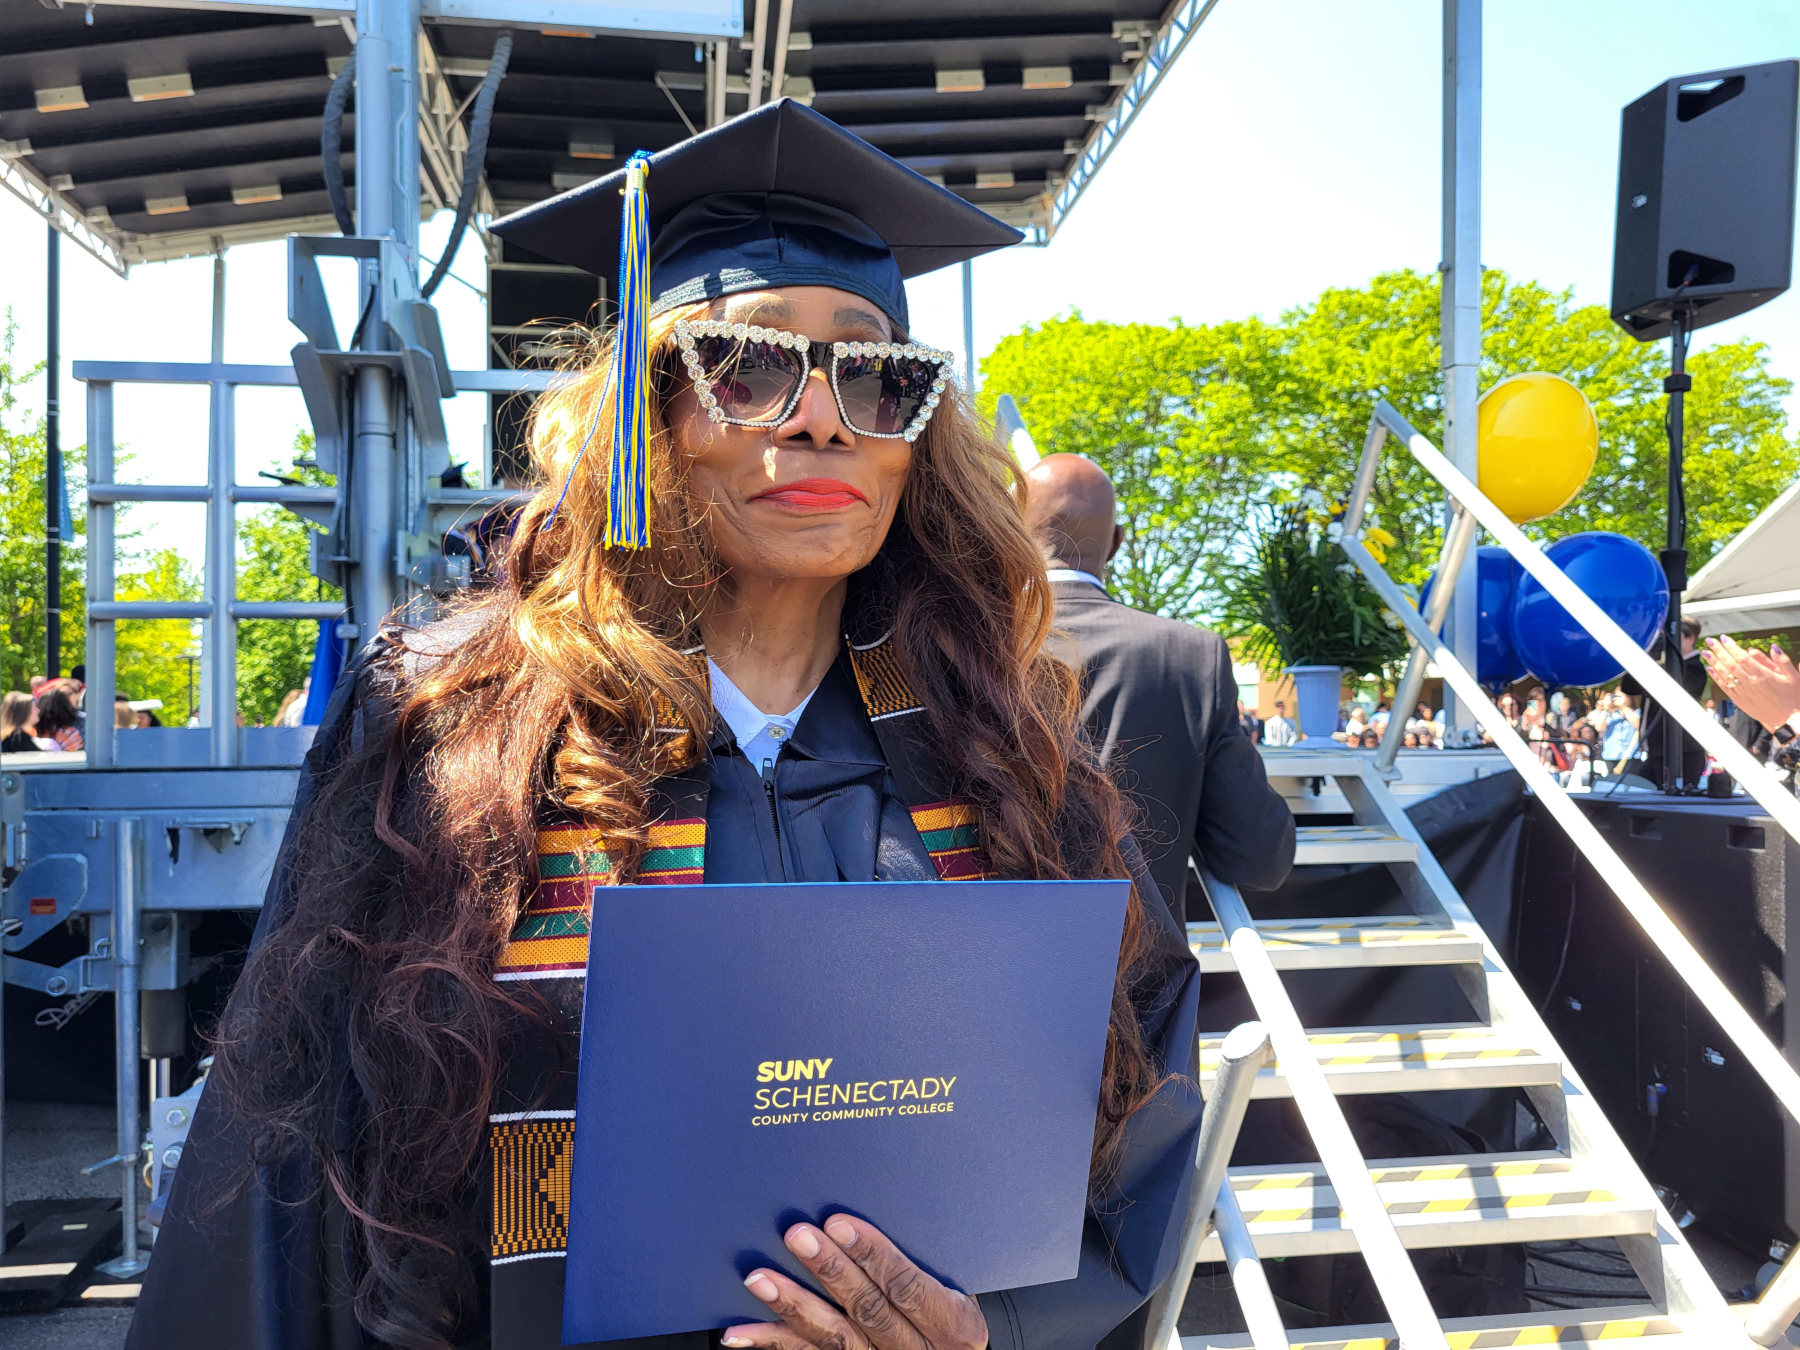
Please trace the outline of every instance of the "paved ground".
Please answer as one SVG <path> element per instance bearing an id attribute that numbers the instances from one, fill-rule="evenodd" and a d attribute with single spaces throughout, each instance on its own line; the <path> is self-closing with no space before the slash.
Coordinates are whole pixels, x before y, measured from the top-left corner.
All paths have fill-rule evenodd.
<path id="1" fill-rule="evenodd" d="M 12 1102 L 6 1108 L 5 1166 L 8 1195 L 15 1200 L 98 1198 L 118 1196 L 119 1174 L 115 1168 L 85 1178 L 79 1168 L 115 1154 L 115 1115 L 110 1107 Z M 132 1313 L 128 1306 L 64 1307 L 48 1313 L 0 1315 L 0 1350 L 121 1350 Z"/>

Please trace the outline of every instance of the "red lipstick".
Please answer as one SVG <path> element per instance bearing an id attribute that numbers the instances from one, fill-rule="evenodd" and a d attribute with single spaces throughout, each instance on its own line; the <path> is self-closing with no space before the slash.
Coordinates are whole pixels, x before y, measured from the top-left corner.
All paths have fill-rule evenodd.
<path id="1" fill-rule="evenodd" d="M 804 512 L 825 512 L 841 510 L 856 504 L 868 505 L 867 498 L 854 487 L 835 478 L 812 477 L 781 485 L 756 495 L 752 500 L 770 501 L 792 510 Z"/>

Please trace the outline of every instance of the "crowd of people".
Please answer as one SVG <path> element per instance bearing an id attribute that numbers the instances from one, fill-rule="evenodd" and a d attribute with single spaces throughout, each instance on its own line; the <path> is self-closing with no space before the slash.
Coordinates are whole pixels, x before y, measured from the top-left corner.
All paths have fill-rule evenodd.
<path id="1" fill-rule="evenodd" d="M 88 716 L 85 701 L 85 667 L 79 664 L 66 677 L 31 676 L 28 691 L 7 691 L 0 702 L 0 753 L 77 752 L 84 751 Z M 163 706 L 159 699 L 132 700 L 124 691 L 114 695 L 114 730 L 143 729 L 163 726 L 157 710 Z M 267 726 L 301 727 L 310 689 L 310 677 L 285 695 L 276 717 Z M 188 725 L 198 726 L 198 718 L 190 717 Z M 246 725 L 244 716 L 239 714 L 239 725 Z M 253 725 L 265 725 L 259 718 Z"/>
<path id="2" fill-rule="evenodd" d="M 1332 740 L 1356 748 L 1377 748 L 1392 720 L 1391 701 L 1383 697 L 1371 708 L 1355 700 L 1345 700 L 1340 707 L 1337 728 L 1332 734 Z M 1273 715 L 1265 719 L 1240 699 L 1238 706 L 1239 723 L 1245 734 L 1254 742 L 1277 747 L 1297 744 L 1301 735 L 1297 723 L 1289 714 L 1285 700 L 1275 700 Z M 1445 730 L 1442 712 L 1433 710 L 1422 701 L 1404 723 L 1402 746 L 1407 749 L 1435 749 L 1443 747 Z"/>
<path id="3" fill-rule="evenodd" d="M 1660 784 L 1657 710 L 1628 677 L 1609 688 L 1549 691 L 1539 684 L 1500 693 L 1495 703 L 1510 727 L 1528 743 L 1564 786 L 1585 787 L 1601 779 L 1635 778 L 1648 787 Z M 1800 781 L 1800 675 L 1779 645 L 1766 652 L 1742 648 L 1729 638 L 1706 640 L 1707 651 L 1698 651 L 1698 624 L 1684 623 L 1684 654 L 1702 678 L 1686 681 L 1698 696 L 1709 675 L 1725 698 L 1705 697 L 1703 708 L 1758 757 Z M 1389 699 L 1381 698 L 1371 708 L 1366 701 L 1344 700 L 1333 740 L 1355 748 L 1377 749 L 1393 718 Z M 1275 747 L 1295 745 L 1302 735 L 1284 700 L 1276 700 L 1267 719 L 1241 699 L 1236 706 L 1240 728 L 1252 741 Z M 1444 748 L 1444 716 L 1422 701 L 1406 719 L 1401 747 L 1408 750 Z M 1715 767 L 1706 757 L 1683 767 L 1690 790 L 1705 790 Z M 1493 740 L 1483 729 L 1478 743 L 1491 746 Z"/>
<path id="4" fill-rule="evenodd" d="M 69 676 L 31 676 L 28 691 L 7 691 L 0 700 L 0 752 L 11 754 L 84 751 L 89 712 L 85 705 L 85 667 L 76 665 Z M 162 726 L 156 709 L 161 707 L 160 700 L 133 701 L 123 692 L 114 695 L 113 726 L 120 730 Z"/>

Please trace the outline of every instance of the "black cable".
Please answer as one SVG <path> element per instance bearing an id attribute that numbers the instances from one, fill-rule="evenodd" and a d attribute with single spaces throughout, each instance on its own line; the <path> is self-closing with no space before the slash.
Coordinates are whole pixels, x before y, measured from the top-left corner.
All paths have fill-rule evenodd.
<path id="1" fill-rule="evenodd" d="M 1618 1279 L 1638 1279 L 1637 1273 L 1627 1265 L 1623 1270 L 1603 1270 L 1594 1268 L 1578 1262 L 1569 1261 L 1555 1255 L 1547 1254 L 1529 1254 L 1527 1260 L 1532 1261 L 1543 1262 L 1596 1277 Z"/>
<path id="2" fill-rule="evenodd" d="M 1559 986 L 1566 967 L 1566 961 L 1570 946 L 1578 901 L 1579 888 L 1576 869 L 1577 861 L 1572 852 L 1570 869 L 1567 875 L 1569 879 L 1569 910 L 1558 961 L 1554 975 L 1537 1010 L 1541 1016 L 1549 1006 Z"/>
<path id="3" fill-rule="evenodd" d="M 334 78 L 324 109 L 321 134 L 321 150 L 324 182 L 340 232 L 347 237 L 355 235 L 354 222 L 347 198 L 341 162 L 343 118 L 354 76 L 354 48 Z"/>
<path id="4" fill-rule="evenodd" d="M 371 286 L 368 290 L 357 324 L 353 331 L 347 350 L 357 350 L 361 345 L 366 325 L 372 313 L 373 304 L 377 291 L 377 287 Z"/>
<path id="5" fill-rule="evenodd" d="M 422 297 L 428 299 L 448 273 L 472 214 L 484 165 L 493 109 L 498 87 L 506 72 L 513 46 L 513 36 L 510 30 L 502 30 L 496 38 L 489 67 L 476 96 L 462 182 L 453 227 L 444 251 L 421 290 Z"/>
<path id="6" fill-rule="evenodd" d="M 1647 1301 L 1648 1295 L 1640 1288 L 1636 1290 L 1590 1290 L 1558 1285 L 1539 1285 L 1526 1283 L 1523 1290 L 1529 1295 L 1549 1294 L 1561 1297 L 1570 1297 L 1601 1300 L 1631 1299 L 1635 1295 L 1637 1300 Z"/>

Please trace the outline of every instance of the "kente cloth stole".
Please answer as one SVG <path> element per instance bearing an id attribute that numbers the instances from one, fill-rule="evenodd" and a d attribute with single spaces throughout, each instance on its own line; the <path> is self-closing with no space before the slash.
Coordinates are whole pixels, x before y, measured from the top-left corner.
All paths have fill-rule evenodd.
<path id="1" fill-rule="evenodd" d="M 979 814 L 974 806 L 947 795 L 925 734 L 923 712 L 888 644 L 888 640 L 848 651 L 862 701 L 904 802 L 941 880 L 977 880 L 995 875 L 979 838 Z M 505 981 L 578 973 L 586 968 L 589 902 L 593 886 L 610 881 L 614 867 L 597 831 L 573 821 L 541 829 L 537 836 L 539 883 L 498 963 L 496 978 Z M 682 776 L 654 785 L 647 849 L 633 877 L 619 884 L 699 884 L 704 878 L 706 831 L 706 783 Z M 674 709 L 658 710 L 670 730 L 680 730 Z"/>
<path id="2" fill-rule="evenodd" d="M 561 1265 L 566 1248 L 574 1121 L 575 1075 L 564 1066 L 578 1061 L 592 888 L 614 882 L 614 864 L 597 831 L 577 820 L 548 821 L 536 834 L 539 882 L 496 966 L 496 981 L 527 981 L 561 1013 L 568 1026 L 561 1051 L 550 1041 L 511 1062 L 490 1118 L 490 1145 L 493 1164 L 491 1274 L 494 1350 L 538 1350 L 536 1343 L 511 1333 L 504 1309 L 561 1303 Z M 949 795 L 929 739 L 924 713 L 885 640 L 848 651 L 863 703 L 901 797 L 941 880 L 973 880 L 995 875 L 980 842 L 978 811 Z M 634 873 L 617 884 L 698 884 L 704 880 L 708 783 L 704 766 L 695 777 L 675 776 L 653 784 L 646 850 Z M 658 709 L 658 724 L 672 733 L 684 731 L 673 709 Z M 703 664 L 704 653 L 688 654 Z"/>

